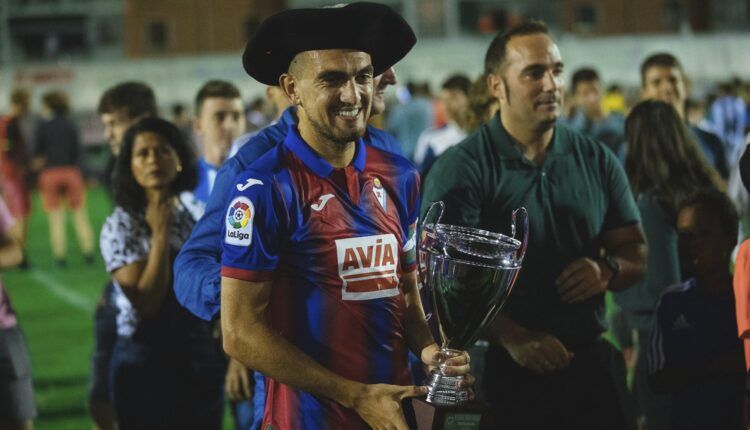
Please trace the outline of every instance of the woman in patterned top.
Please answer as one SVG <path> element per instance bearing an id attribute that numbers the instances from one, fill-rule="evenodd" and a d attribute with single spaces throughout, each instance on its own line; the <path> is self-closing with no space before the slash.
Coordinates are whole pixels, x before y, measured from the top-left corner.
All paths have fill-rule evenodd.
<path id="1" fill-rule="evenodd" d="M 115 283 L 116 295 L 118 336 L 110 366 L 110 387 L 120 429 L 219 428 L 221 420 L 224 360 L 218 343 L 211 338 L 210 324 L 196 318 L 177 303 L 172 286 L 172 262 L 194 225 L 194 220 L 177 199 L 180 192 L 193 189 L 197 180 L 194 156 L 177 128 L 169 122 L 156 118 L 148 118 L 139 122 L 126 133 L 120 155 L 116 162 L 113 183 L 113 193 L 116 207 L 103 226 L 100 241 L 105 264 Z"/>

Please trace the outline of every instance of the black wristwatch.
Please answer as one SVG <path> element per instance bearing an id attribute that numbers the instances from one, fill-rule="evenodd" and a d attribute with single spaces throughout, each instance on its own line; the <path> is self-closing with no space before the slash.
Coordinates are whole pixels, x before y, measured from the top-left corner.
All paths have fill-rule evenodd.
<path id="1" fill-rule="evenodd" d="M 609 280 L 610 283 L 617 277 L 620 271 L 620 265 L 617 259 L 611 256 L 607 255 L 603 257 L 604 264 L 612 271 L 612 276 Z"/>

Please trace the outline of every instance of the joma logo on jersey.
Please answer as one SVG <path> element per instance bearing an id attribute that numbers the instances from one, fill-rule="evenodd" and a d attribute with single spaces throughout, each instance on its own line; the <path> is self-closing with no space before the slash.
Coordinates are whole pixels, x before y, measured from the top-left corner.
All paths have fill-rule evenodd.
<path id="1" fill-rule="evenodd" d="M 393 234 L 380 235 L 336 240 L 339 275 L 343 281 L 342 296 L 343 300 L 368 300 L 399 295 L 398 284 L 398 241 Z"/>

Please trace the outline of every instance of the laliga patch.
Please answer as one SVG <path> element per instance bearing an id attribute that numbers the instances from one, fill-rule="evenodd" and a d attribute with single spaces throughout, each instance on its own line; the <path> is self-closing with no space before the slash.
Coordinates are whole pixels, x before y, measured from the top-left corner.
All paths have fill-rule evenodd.
<path id="1" fill-rule="evenodd" d="M 373 192 L 378 202 L 384 211 L 386 211 L 386 205 L 387 197 L 385 189 L 382 186 L 381 181 L 376 177 L 373 182 Z"/>
<path id="2" fill-rule="evenodd" d="M 239 246 L 250 246 L 252 239 L 252 234 L 253 220 L 255 213 L 253 204 L 248 198 L 240 196 L 234 199 L 231 203 L 227 212 L 226 221 L 226 232 L 225 241 L 227 244 Z"/>

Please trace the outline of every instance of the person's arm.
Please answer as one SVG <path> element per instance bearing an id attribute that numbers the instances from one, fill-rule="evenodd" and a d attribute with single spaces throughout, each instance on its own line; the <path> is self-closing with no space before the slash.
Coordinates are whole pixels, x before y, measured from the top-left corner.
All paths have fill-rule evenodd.
<path id="1" fill-rule="evenodd" d="M 180 251 L 174 263 L 174 290 L 178 301 L 193 314 L 205 320 L 211 320 L 218 314 L 220 307 L 221 266 L 220 262 L 222 248 L 221 244 L 223 223 L 229 197 L 236 184 L 236 178 L 238 174 L 237 160 L 231 159 L 226 162 L 218 172 L 213 189 L 209 197 L 204 214 L 192 231 L 189 238 Z"/>
<path id="2" fill-rule="evenodd" d="M 20 265 L 23 259 L 23 250 L 18 239 L 13 233 L 16 225 L 2 197 L 0 197 L 0 269 L 4 269 Z"/>
<path id="3" fill-rule="evenodd" d="M 573 304 L 578 303 L 608 291 L 620 291 L 629 287 L 639 280 L 645 273 L 646 261 L 646 244 L 644 235 L 639 225 L 632 225 L 614 229 L 603 233 L 602 238 L 603 246 L 606 257 L 614 261 L 619 268 L 617 274 L 603 258 L 595 260 L 587 257 L 582 257 L 574 261 L 564 269 L 556 279 L 557 290 L 563 301 Z"/>
<path id="4" fill-rule="evenodd" d="M 5 233 L 0 232 L 0 269 L 5 269 L 17 266 L 23 261 L 23 252 L 21 247 L 18 242 Z"/>
<path id="5" fill-rule="evenodd" d="M 735 304 L 736 318 L 738 330 L 738 337 L 745 342 L 750 341 L 750 241 L 745 240 L 741 244 L 735 260 L 733 282 L 733 289 L 735 300 Z"/>
<path id="6" fill-rule="evenodd" d="M 139 314 L 146 317 L 155 315 L 158 311 L 169 287 L 169 282 L 171 273 L 169 235 L 169 223 L 172 218 L 173 204 L 170 198 L 158 203 L 148 203 L 146 218 L 152 232 L 150 240 L 151 246 L 146 260 L 136 262 L 120 267 L 112 272 L 112 276 Z"/>
<path id="7" fill-rule="evenodd" d="M 235 359 L 229 358 L 225 380 L 225 392 L 228 398 L 232 401 L 252 400 L 254 393 L 254 388 L 253 371 L 247 368 L 241 363 Z"/>
<path id="8" fill-rule="evenodd" d="M 227 354 L 247 367 L 254 369 L 279 382 L 310 393 L 333 400 L 346 407 L 354 409 L 359 416 L 374 429 L 389 428 L 407 429 L 400 403 L 402 399 L 427 394 L 423 387 L 411 386 L 398 386 L 382 384 L 368 385 L 346 379 L 330 371 L 305 354 L 278 334 L 270 330 L 264 322 L 264 315 L 270 299 L 272 281 L 254 282 L 222 277 L 221 286 L 221 297 L 222 303 L 221 322 L 224 348 Z"/>
<path id="9" fill-rule="evenodd" d="M 477 227 L 480 221 L 483 196 L 481 181 L 479 176 L 480 168 L 477 162 L 460 144 L 449 149 L 444 153 L 433 163 L 429 173 L 425 178 L 422 193 L 420 214 L 424 216 L 433 201 L 443 201 L 445 205 L 445 210 L 441 223 L 452 224 L 470 227 Z M 433 218 L 426 222 L 435 222 Z"/>
<path id="10" fill-rule="evenodd" d="M 507 351 L 512 359 L 520 366 L 540 374 L 562 369 L 568 366 L 575 355 L 565 347 L 560 340 L 548 333 L 532 331 L 519 325 L 503 314 L 499 314 L 485 331 L 485 337 L 489 342 L 503 346 Z"/>
<path id="11" fill-rule="evenodd" d="M 571 262 L 556 278 L 558 293 L 565 302 L 573 304 L 578 303 L 605 292 L 606 290 L 619 291 L 631 286 L 645 274 L 646 256 L 647 251 L 645 238 L 640 223 L 640 215 L 623 168 L 610 151 L 603 149 L 600 156 L 590 161 L 602 163 L 591 168 L 602 168 L 603 191 L 608 203 L 600 235 L 600 245 L 604 252 L 604 259 L 590 256 L 583 256 Z M 613 264 L 619 266 L 617 276 L 610 267 Z"/>
<path id="12" fill-rule="evenodd" d="M 47 133 L 48 126 L 46 122 L 41 122 L 37 128 L 37 140 L 35 149 L 31 163 L 31 169 L 34 171 L 38 171 L 44 168 L 46 161 L 46 156 L 48 141 Z"/>

